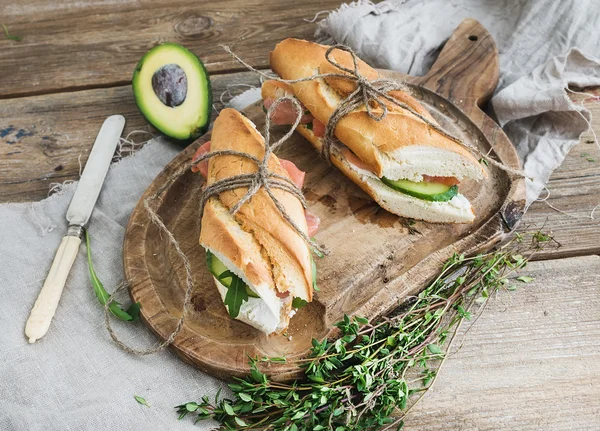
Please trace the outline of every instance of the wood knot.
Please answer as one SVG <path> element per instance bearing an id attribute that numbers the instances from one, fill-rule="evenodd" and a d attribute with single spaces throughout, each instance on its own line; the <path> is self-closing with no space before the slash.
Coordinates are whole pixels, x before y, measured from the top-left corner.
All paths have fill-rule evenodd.
<path id="1" fill-rule="evenodd" d="M 203 31 L 209 29 L 213 24 L 213 18 L 206 16 L 197 16 L 193 15 L 188 17 L 179 23 L 175 25 L 175 31 L 183 36 L 193 36 L 197 35 Z"/>
<path id="2" fill-rule="evenodd" d="M 507 229 L 504 231 L 508 232 L 513 230 L 517 225 L 524 213 L 525 202 L 521 201 L 515 202 L 516 201 L 511 201 L 504 206 L 500 211 L 501 216 L 504 223 Z"/>
<path id="3" fill-rule="evenodd" d="M 195 311 L 198 312 L 202 312 L 206 310 L 207 309 L 207 305 L 205 300 L 201 295 L 197 294 L 192 297 L 191 301 Z"/>

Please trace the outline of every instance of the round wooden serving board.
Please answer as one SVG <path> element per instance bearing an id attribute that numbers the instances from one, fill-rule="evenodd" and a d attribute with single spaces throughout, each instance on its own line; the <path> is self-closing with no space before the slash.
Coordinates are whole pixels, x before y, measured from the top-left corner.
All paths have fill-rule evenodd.
<path id="1" fill-rule="evenodd" d="M 416 293 L 438 272 L 443 262 L 454 253 L 476 253 L 499 243 L 516 224 L 523 212 L 525 195 L 524 179 L 512 179 L 503 172 L 490 166 L 488 179 L 479 183 L 464 181 L 460 189 L 472 202 L 477 218 L 473 224 L 448 225 L 412 222 L 384 211 L 354 184 L 333 167 L 327 165 L 301 136 L 295 134 L 279 153 L 307 172 L 304 191 L 311 210 L 323 220 L 316 240 L 330 248 L 331 255 L 322 259 L 316 258 L 320 291 L 313 302 L 300 310 L 292 320 L 288 335 L 267 337 L 257 330 L 229 317 L 206 266 L 204 250 L 199 245 L 199 198 L 203 184 L 200 175 L 187 172 L 169 183 L 158 209 L 158 214 L 179 242 L 191 262 L 196 287 L 185 325 L 171 346 L 183 359 L 204 371 L 224 379 L 247 374 L 249 357 L 286 356 L 288 364 L 266 365 L 264 371 L 276 379 L 285 380 L 299 375 L 293 360 L 306 354 L 313 338 L 320 339 L 334 335 L 331 325 L 347 314 L 375 318 L 388 312 L 409 295 Z M 518 168 L 519 162 L 513 147 L 504 132 L 478 108 L 491 96 L 498 81 L 498 54 L 491 35 L 475 20 L 465 20 L 449 39 L 429 73 L 423 77 L 408 77 L 389 71 L 382 71 L 386 76 L 408 81 L 413 92 L 444 128 L 486 152 L 490 150 L 505 164 Z M 162 186 L 179 167 L 189 161 L 199 145 L 211 138 L 209 132 L 179 154 L 150 185 L 131 216 L 124 242 L 124 266 L 127 279 L 131 281 L 131 298 L 141 303 L 141 318 L 164 340 L 172 331 L 182 313 L 185 273 L 180 260 L 166 239 L 148 219 L 141 202 Z M 258 102 L 244 111 L 262 130 L 264 114 Z M 282 133 L 283 127 L 274 134 Z"/>

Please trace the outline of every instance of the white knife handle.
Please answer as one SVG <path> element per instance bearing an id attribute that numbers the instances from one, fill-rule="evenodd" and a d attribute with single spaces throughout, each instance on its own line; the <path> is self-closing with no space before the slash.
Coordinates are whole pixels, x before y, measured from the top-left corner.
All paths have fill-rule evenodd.
<path id="1" fill-rule="evenodd" d="M 65 283 L 78 252 L 82 240 L 76 236 L 64 236 L 54 258 L 54 259 L 49 273 L 34 305 L 26 324 L 25 333 L 31 344 L 45 335 L 49 328 L 50 324 L 58 305 Z"/>

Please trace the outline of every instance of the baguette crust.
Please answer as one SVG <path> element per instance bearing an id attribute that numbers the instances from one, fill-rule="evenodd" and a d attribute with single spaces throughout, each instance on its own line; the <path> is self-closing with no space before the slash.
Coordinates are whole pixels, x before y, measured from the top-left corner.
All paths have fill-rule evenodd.
<path id="1" fill-rule="evenodd" d="M 404 195 L 395 195 L 402 198 L 406 201 L 400 203 L 396 203 L 388 197 L 382 196 L 382 187 L 376 187 L 372 181 L 365 181 L 357 171 L 353 169 L 351 163 L 338 151 L 332 151 L 331 158 L 332 164 L 370 196 L 383 208 L 392 213 L 404 216 L 406 216 L 408 210 L 407 206 L 422 204 L 419 199 Z M 451 214 L 433 211 L 420 211 L 420 214 L 412 214 L 411 217 L 422 219 L 432 222 L 459 223 L 472 222 L 475 217 L 472 208 L 470 207 L 462 215 Z M 291 94 L 293 90 L 291 86 L 287 84 L 275 81 L 267 81 L 263 84 L 262 91 L 262 98 L 280 98 L 287 94 Z M 297 127 L 296 131 L 312 144 L 319 153 L 323 144 L 321 138 L 315 136 L 313 132 L 302 124 Z M 412 212 L 420 210 L 416 209 Z"/>
<path id="2" fill-rule="evenodd" d="M 472 164 L 478 180 L 486 175 L 484 169 L 475 157 L 464 147 L 431 128 L 422 120 L 407 110 L 387 102 L 389 110 L 388 115 L 382 120 L 378 122 L 369 117 L 364 107 L 348 114 L 339 121 L 335 130 L 336 137 L 347 146 L 379 177 L 383 177 L 385 160 L 393 152 L 402 148 L 415 145 L 426 146 L 451 151 L 462 156 L 466 164 Z M 344 73 L 326 60 L 325 53 L 329 47 L 311 42 L 291 38 L 280 42 L 270 54 L 270 64 L 273 71 L 283 78 L 291 80 L 305 78 L 318 73 Z M 291 84 L 293 92 L 313 115 L 323 124 L 327 124 L 329 118 L 343 98 L 357 87 L 354 82 L 340 78 L 325 78 Z M 395 91 L 390 93 L 394 98 L 407 104 L 431 121 L 435 121 L 431 116 L 414 98 L 402 91 Z M 331 55 L 336 62 L 348 68 L 353 69 L 352 58 L 348 52 L 333 51 Z M 379 78 L 379 73 L 360 59 L 358 63 L 360 74 L 371 80 Z M 381 113 L 380 108 L 376 108 L 372 110 L 376 114 Z"/>
<path id="3" fill-rule="evenodd" d="M 281 293 L 285 292 L 308 301 L 312 300 L 312 267 L 309 247 L 300 236 L 283 217 L 265 190 L 261 188 L 251 199 L 241 206 L 240 210 L 233 216 L 243 231 L 250 233 L 260 247 L 257 255 L 257 248 L 242 241 L 239 235 L 231 232 L 231 228 L 215 221 L 211 214 L 211 205 L 207 205 L 203 215 L 200 242 L 203 246 L 219 250 L 234 262 L 242 261 L 240 267 L 248 270 L 247 276 L 254 284 L 271 283 Z M 264 139 L 249 120 L 233 109 L 223 109 L 215 122 L 211 139 L 211 151 L 232 150 L 248 153 L 260 159 L 264 156 Z M 209 158 L 207 185 L 232 176 L 256 172 L 258 166 L 252 161 L 233 154 Z M 303 207 L 299 200 L 291 194 L 279 189 L 272 189 L 273 193 L 286 210 L 291 218 L 306 234 L 308 230 Z M 247 188 L 240 188 L 220 193 L 218 200 L 228 211 L 247 193 Z M 269 170 L 283 176 L 289 176 L 275 155 L 271 155 L 268 165 Z M 255 263 L 260 256 L 266 265 Z M 264 270 L 265 265 L 269 271 Z"/>
<path id="4" fill-rule="evenodd" d="M 200 235 L 200 244 L 205 248 L 211 250 L 217 250 L 237 267 L 246 277 L 252 285 L 265 285 L 271 288 L 275 288 L 269 263 L 261 254 L 261 247 L 251 234 L 243 232 L 241 228 L 229 214 L 227 209 L 221 204 L 217 198 L 213 197 L 207 201 L 202 218 L 202 227 Z"/>

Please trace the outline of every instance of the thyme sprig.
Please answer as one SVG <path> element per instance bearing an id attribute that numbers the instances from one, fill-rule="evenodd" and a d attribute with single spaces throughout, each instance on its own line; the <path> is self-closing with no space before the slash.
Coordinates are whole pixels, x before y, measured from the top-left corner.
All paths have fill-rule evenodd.
<path id="1" fill-rule="evenodd" d="M 277 431 L 324 430 L 385 430 L 402 428 L 404 418 L 419 400 L 434 383 L 442 364 L 450 350 L 461 323 L 472 318 L 474 307 L 482 311 L 491 295 L 501 290 L 514 290 L 514 272 L 524 267 L 532 256 L 552 239 L 539 231 L 531 234 L 518 234 L 508 243 L 492 252 L 469 256 L 454 254 L 444 265 L 439 275 L 419 294 L 410 298 L 390 315 L 375 322 L 359 317 L 346 317 L 335 325 L 339 330 L 339 339 L 313 340 L 311 351 L 307 358 L 297 361 L 297 365 L 303 369 L 304 378 L 288 384 L 270 380 L 261 370 L 261 360 L 250 359 L 250 375 L 229 385 L 234 397 L 216 397 L 214 402 L 205 397 L 198 402 L 189 402 L 176 407 L 180 419 L 193 414 L 196 421 L 212 418 L 228 430 L 255 430 L 260 429 Z M 520 282 L 532 281 L 521 277 Z"/>
<path id="2" fill-rule="evenodd" d="M 23 39 L 21 36 L 14 35 L 9 33 L 9 31 L 6 25 L 5 24 L 1 24 L 2 27 L 4 31 L 5 37 L 10 40 L 19 42 L 20 41 Z"/>

